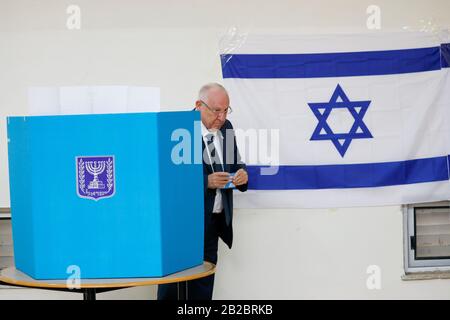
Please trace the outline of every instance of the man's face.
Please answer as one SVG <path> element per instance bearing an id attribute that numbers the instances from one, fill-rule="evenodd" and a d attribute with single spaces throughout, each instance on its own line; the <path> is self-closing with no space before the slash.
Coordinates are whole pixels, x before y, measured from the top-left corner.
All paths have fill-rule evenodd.
<path id="1" fill-rule="evenodd" d="M 226 112 L 229 106 L 229 98 L 226 92 L 219 88 L 211 88 L 208 93 L 208 97 L 206 101 L 196 100 L 196 109 L 201 112 L 201 119 L 206 128 L 210 130 L 219 130 L 223 125 L 225 121 L 227 116 Z"/>

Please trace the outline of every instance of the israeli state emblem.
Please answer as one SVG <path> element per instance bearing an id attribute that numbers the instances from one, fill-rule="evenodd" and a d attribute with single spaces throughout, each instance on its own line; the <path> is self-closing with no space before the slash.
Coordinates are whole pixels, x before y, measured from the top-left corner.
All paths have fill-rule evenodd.
<path id="1" fill-rule="evenodd" d="M 77 193 L 79 197 L 98 201 L 99 199 L 112 197 L 115 193 L 115 165 L 114 156 L 76 156 L 76 169 Z"/>

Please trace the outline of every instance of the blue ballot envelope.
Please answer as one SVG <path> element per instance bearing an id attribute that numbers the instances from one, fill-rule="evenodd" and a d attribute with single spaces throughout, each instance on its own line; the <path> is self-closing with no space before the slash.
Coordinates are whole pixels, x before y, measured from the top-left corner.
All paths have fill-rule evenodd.
<path id="1" fill-rule="evenodd" d="M 177 112 L 59 116 L 7 117 L 10 190 L 15 267 L 35 279 L 66 279 L 72 276 L 73 270 L 77 270 L 80 278 L 162 277 L 203 263 L 204 214 L 203 205 L 203 172 L 201 160 L 201 136 L 199 111 Z"/>
<path id="2" fill-rule="evenodd" d="M 236 188 L 232 181 L 232 180 L 235 175 L 235 173 L 231 173 L 229 174 L 230 180 L 222 189 L 231 189 Z"/>

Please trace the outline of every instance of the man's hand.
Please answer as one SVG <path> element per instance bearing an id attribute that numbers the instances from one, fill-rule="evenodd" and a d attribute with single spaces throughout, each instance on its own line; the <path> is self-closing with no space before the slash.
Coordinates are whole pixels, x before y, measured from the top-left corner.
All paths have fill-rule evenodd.
<path id="1" fill-rule="evenodd" d="M 230 180 L 230 176 L 228 172 L 214 172 L 216 173 L 209 174 L 208 177 L 208 188 L 212 189 L 223 188 Z"/>
<path id="2" fill-rule="evenodd" d="M 248 176 L 247 172 L 243 169 L 239 169 L 236 173 L 232 181 L 235 186 L 237 186 L 245 184 L 248 182 Z"/>

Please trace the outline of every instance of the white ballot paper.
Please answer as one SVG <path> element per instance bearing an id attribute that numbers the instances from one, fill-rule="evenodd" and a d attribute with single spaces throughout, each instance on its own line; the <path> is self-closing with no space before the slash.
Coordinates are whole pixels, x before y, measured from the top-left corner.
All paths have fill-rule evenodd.
<path id="1" fill-rule="evenodd" d="M 63 86 L 61 87 L 30 87 L 28 91 L 28 111 L 29 115 L 52 115 L 85 114 L 124 113 L 147 112 L 160 112 L 160 89 L 156 87 L 109 86 Z"/>

